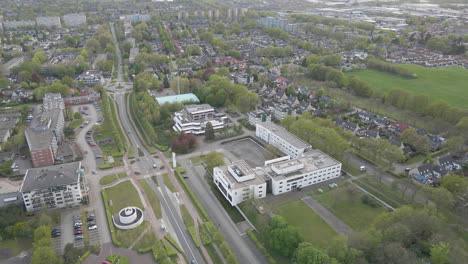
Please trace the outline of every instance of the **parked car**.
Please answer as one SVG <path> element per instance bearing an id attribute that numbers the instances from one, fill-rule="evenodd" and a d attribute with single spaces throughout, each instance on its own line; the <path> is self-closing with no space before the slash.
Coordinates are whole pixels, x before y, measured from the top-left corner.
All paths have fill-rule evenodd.
<path id="1" fill-rule="evenodd" d="M 94 170 L 93 169 L 92 174 L 97 174 L 97 172 L 98 171 Z"/>
<path id="2" fill-rule="evenodd" d="M 89 230 L 93 230 L 97 229 L 97 225 L 93 225 L 88 227 Z"/>
<path id="3" fill-rule="evenodd" d="M 55 232 L 57 233 L 52 233 L 51 235 L 53 238 L 61 236 L 61 232 Z"/>
<path id="4" fill-rule="evenodd" d="M 83 239 L 83 235 L 75 235 L 75 240 L 82 240 Z"/>

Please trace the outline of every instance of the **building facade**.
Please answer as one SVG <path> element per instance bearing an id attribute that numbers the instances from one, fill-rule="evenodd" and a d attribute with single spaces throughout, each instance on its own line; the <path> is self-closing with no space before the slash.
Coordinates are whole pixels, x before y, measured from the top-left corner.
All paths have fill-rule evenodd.
<path id="1" fill-rule="evenodd" d="M 72 13 L 63 16 L 63 20 L 65 24 L 66 25 L 72 27 L 78 27 L 82 25 L 86 24 L 86 15 L 83 13 Z"/>
<path id="2" fill-rule="evenodd" d="M 78 206 L 86 195 L 86 184 L 84 176 L 84 171 L 81 167 L 81 161 L 72 163 L 62 164 L 39 169 L 31 169 L 27 170 L 20 189 L 20 193 L 27 211 L 32 212 L 39 211 L 42 207 L 53 208 L 60 208 Z"/>
<path id="3" fill-rule="evenodd" d="M 254 110 L 248 113 L 248 121 L 252 126 L 256 126 L 257 123 L 266 122 L 271 122 L 271 115 L 268 113 L 262 110 Z"/>
<path id="4" fill-rule="evenodd" d="M 40 167 L 52 166 L 55 162 L 55 158 L 57 151 L 58 147 L 56 138 L 50 130 L 33 130 L 29 128 L 25 130 L 25 134 L 29 149 L 32 163 L 33 167 L 37 168 Z"/>
<path id="5" fill-rule="evenodd" d="M 264 168 L 270 176 L 271 182 L 271 190 L 274 196 L 297 189 L 305 187 L 325 181 L 340 177 L 342 164 L 322 152 L 318 150 L 312 150 L 305 153 L 303 156 L 296 159 L 284 160 L 271 163 Z"/>
<path id="6" fill-rule="evenodd" d="M 214 182 L 223 195 L 229 202 L 233 206 L 252 198 L 257 199 L 266 197 L 267 187 L 264 177 L 266 174 L 259 168 L 252 169 L 244 160 L 234 161 L 231 165 L 219 167 L 215 167 L 213 173 L 214 177 L 213 178 Z"/>
<path id="7" fill-rule="evenodd" d="M 175 123 L 173 129 L 176 131 L 195 134 L 204 134 L 205 132 L 206 125 L 209 121 L 212 125 L 214 130 L 220 129 L 224 127 L 224 119 L 227 117 L 223 114 L 216 114 L 214 108 L 207 104 L 202 104 L 200 105 L 188 105 L 182 110 L 175 113 L 173 119 Z"/>
<path id="8" fill-rule="evenodd" d="M 265 122 L 261 123 L 256 123 L 256 136 L 268 144 L 270 144 L 277 148 L 285 154 L 293 158 L 297 158 L 302 156 L 306 152 L 312 150 L 312 146 L 297 137 L 289 132 L 284 128 L 271 122 Z"/>

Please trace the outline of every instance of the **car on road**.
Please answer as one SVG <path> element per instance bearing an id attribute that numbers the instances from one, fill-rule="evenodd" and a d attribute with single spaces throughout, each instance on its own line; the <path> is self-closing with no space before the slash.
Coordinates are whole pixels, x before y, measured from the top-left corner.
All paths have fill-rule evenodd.
<path id="1" fill-rule="evenodd" d="M 362 171 L 366 171 L 366 166 L 360 166 L 359 170 Z"/>
<path id="2" fill-rule="evenodd" d="M 195 264 L 196 263 L 195 259 L 192 259 L 191 262 L 191 264 Z"/>
<path id="3" fill-rule="evenodd" d="M 405 168 L 405 171 L 408 172 L 412 169 L 410 168 Z"/>

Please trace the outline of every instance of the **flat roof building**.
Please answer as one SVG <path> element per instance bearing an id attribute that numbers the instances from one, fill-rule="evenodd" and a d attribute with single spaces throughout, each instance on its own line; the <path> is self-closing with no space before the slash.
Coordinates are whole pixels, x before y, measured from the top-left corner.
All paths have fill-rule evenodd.
<path id="1" fill-rule="evenodd" d="M 186 94 L 182 94 L 169 96 L 159 97 L 155 99 L 160 105 L 164 104 L 165 103 L 184 103 L 188 102 L 193 103 L 200 103 L 200 101 L 198 97 L 194 94 L 192 93 L 188 93 Z"/>
<path id="2" fill-rule="evenodd" d="M 54 26 L 60 29 L 61 25 L 60 17 L 56 16 L 46 16 L 42 17 L 38 17 L 36 18 L 37 26 L 43 26 L 49 28 L 54 27 Z"/>
<path id="3" fill-rule="evenodd" d="M 266 161 L 264 166 L 260 167 L 252 168 L 243 160 L 236 161 L 231 164 L 214 168 L 214 174 L 213 181 L 217 187 L 232 206 L 236 205 L 251 198 L 258 199 L 266 197 L 267 192 L 277 195 L 339 177 L 341 174 L 341 168 L 342 164 L 319 150 L 312 150 L 298 158 L 292 159 L 288 156 Z"/>
<path id="4" fill-rule="evenodd" d="M 224 127 L 224 119 L 227 117 L 221 113 L 219 114 L 215 112 L 214 108 L 207 104 L 202 104 L 200 105 L 186 105 L 184 109 L 175 113 L 173 119 L 175 123 L 173 129 L 176 131 L 195 134 L 204 134 L 206 125 L 209 121 L 211 123 L 214 130 L 220 129 Z"/>
<path id="5" fill-rule="evenodd" d="M 67 14 L 63 16 L 63 18 L 65 25 L 72 27 L 78 27 L 84 24 L 86 24 L 86 17 L 85 13 L 70 13 L 72 14 Z"/>
<path id="6" fill-rule="evenodd" d="M 39 211 L 42 207 L 55 208 L 60 208 L 76 206 L 80 204 L 83 197 L 86 196 L 86 184 L 83 170 L 80 162 L 63 164 L 37 169 L 29 169 L 27 170 L 19 191 L 22 196 L 27 212 Z"/>
<path id="7" fill-rule="evenodd" d="M 265 142 L 274 146 L 287 155 L 293 158 L 297 158 L 303 155 L 306 151 L 312 150 L 312 146 L 289 132 L 284 128 L 271 122 L 262 122 L 256 124 L 256 136 Z"/>
<path id="8" fill-rule="evenodd" d="M 253 198 L 257 199 L 266 197 L 267 188 L 266 183 L 267 175 L 259 168 L 252 169 L 244 160 L 238 160 L 229 165 L 220 167 L 215 167 L 213 172 L 214 176 L 214 181 L 217 187 L 232 206 L 234 206 L 246 200 Z"/>

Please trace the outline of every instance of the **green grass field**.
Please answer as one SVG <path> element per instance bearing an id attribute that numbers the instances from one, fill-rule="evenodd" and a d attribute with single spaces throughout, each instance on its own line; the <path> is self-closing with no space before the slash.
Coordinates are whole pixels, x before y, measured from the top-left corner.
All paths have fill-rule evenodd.
<path id="1" fill-rule="evenodd" d="M 100 184 L 103 185 L 109 184 L 113 182 L 118 180 L 119 179 L 127 176 L 127 175 L 124 171 L 123 173 L 107 175 L 102 177 L 99 181 Z"/>
<path id="2" fill-rule="evenodd" d="M 353 75 L 368 82 L 372 86 L 385 92 L 393 88 L 400 88 L 408 90 L 416 94 L 420 94 L 425 93 L 429 95 L 432 101 L 439 99 L 445 100 L 455 106 L 464 108 L 468 108 L 468 89 L 466 89 L 466 82 L 468 79 L 468 70 L 457 67 L 434 69 L 430 69 L 415 65 L 404 64 L 400 66 L 408 69 L 412 72 L 416 74 L 419 78 L 411 79 L 405 78 L 392 74 L 369 69 L 355 72 L 349 72 L 344 74 L 349 76 Z"/>
<path id="3" fill-rule="evenodd" d="M 169 178 L 169 175 L 166 173 L 164 173 L 163 176 L 164 183 L 168 188 L 171 192 L 176 192 L 176 190 L 174 186 Z"/>
<path id="4" fill-rule="evenodd" d="M 298 228 L 304 239 L 306 241 L 316 246 L 325 246 L 327 242 L 334 238 L 339 236 L 324 220 L 311 209 L 301 200 L 297 200 L 292 202 L 284 204 L 276 208 L 275 208 L 274 212 L 279 215 L 283 216 L 289 224 L 294 226 Z"/>
<path id="5" fill-rule="evenodd" d="M 123 208 L 129 206 L 135 206 L 141 208 L 143 211 L 144 209 L 137 191 L 135 187 L 131 181 L 127 180 L 120 183 L 112 187 L 105 189 L 108 196 L 108 199 L 112 201 L 110 208 L 111 214 L 116 214 Z"/>
<path id="6" fill-rule="evenodd" d="M 138 179 L 139 182 L 143 188 L 145 192 L 145 193 L 150 201 L 152 208 L 156 217 L 156 218 L 161 219 L 162 217 L 162 211 L 160 203 L 156 194 L 151 188 L 145 180 L 146 179 Z"/>
<path id="7" fill-rule="evenodd" d="M 352 228 L 356 230 L 363 230 L 367 229 L 374 219 L 380 214 L 386 211 L 383 207 L 380 206 L 375 208 L 365 204 L 361 200 L 361 192 L 357 188 L 351 187 L 355 189 L 359 194 L 348 199 L 341 199 L 335 203 L 334 199 L 335 192 L 344 192 L 347 190 L 341 187 L 340 188 L 332 190 L 322 194 L 315 194 L 311 196 L 341 220 Z"/>
<path id="8" fill-rule="evenodd" d="M 144 209 L 137 191 L 135 187 L 131 181 L 127 180 L 116 185 L 112 187 L 104 189 L 107 194 L 107 199 L 112 202 L 105 201 L 108 205 L 111 214 L 116 214 L 125 207 L 130 206 L 134 206 L 138 207 L 143 210 Z M 139 236 L 148 226 L 150 222 L 144 221 L 142 224 L 135 228 L 128 230 L 121 230 L 115 227 L 115 235 L 118 241 L 122 243 L 121 247 L 128 248 Z M 112 223 L 108 223 L 111 225 Z"/>

